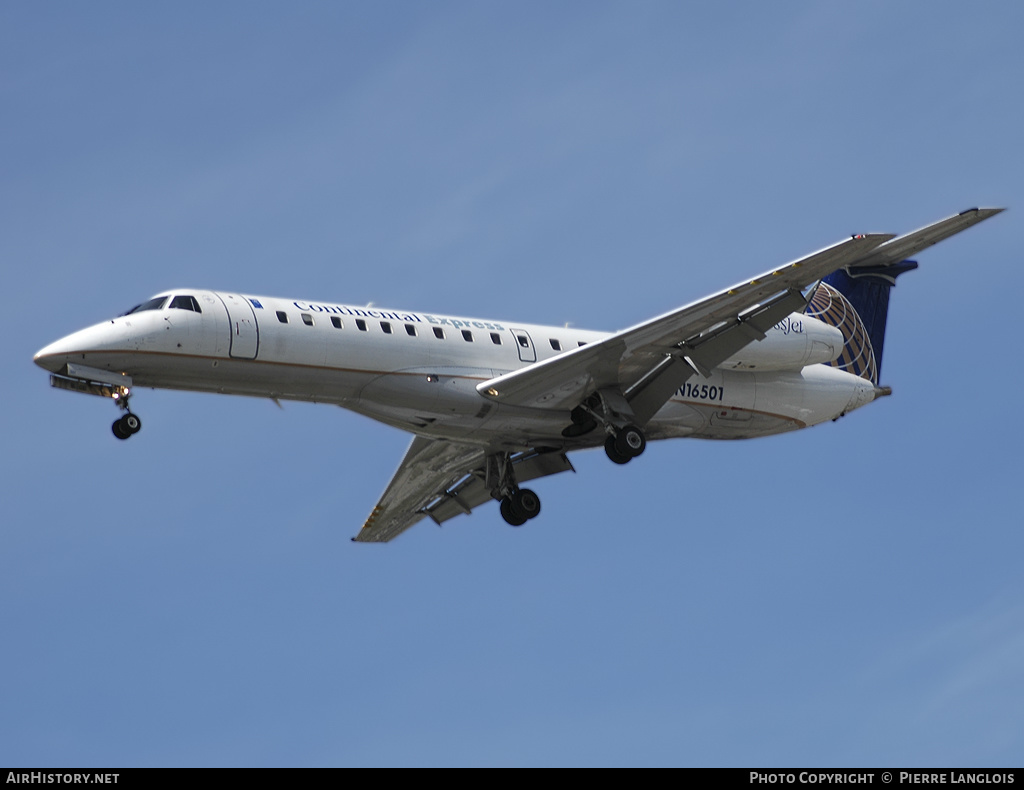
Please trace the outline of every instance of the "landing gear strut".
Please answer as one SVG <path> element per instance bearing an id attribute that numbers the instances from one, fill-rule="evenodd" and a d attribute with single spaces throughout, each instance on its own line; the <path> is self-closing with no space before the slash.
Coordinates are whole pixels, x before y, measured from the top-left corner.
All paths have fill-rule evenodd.
<path id="1" fill-rule="evenodd" d="M 142 426 L 141 419 L 129 410 L 128 399 L 128 395 L 126 394 L 120 397 L 115 397 L 115 401 L 120 408 L 125 411 L 124 415 L 112 424 L 112 431 L 115 437 L 121 440 L 125 440 L 140 430 Z"/>
<path id="2" fill-rule="evenodd" d="M 509 453 L 500 453 L 487 458 L 485 483 L 490 487 L 492 497 L 500 500 L 500 512 L 503 518 L 509 525 L 517 527 L 538 516 L 541 509 L 540 497 L 532 490 L 518 487 Z"/>
<path id="3" fill-rule="evenodd" d="M 601 424 L 608 435 L 604 445 L 607 456 L 616 464 L 624 464 L 643 453 L 646 447 L 646 438 L 641 428 L 631 421 L 636 419 L 630 405 L 619 391 L 603 389 L 595 393 L 571 412 L 572 425 L 562 431 L 563 435 L 569 437 L 581 435 Z"/>

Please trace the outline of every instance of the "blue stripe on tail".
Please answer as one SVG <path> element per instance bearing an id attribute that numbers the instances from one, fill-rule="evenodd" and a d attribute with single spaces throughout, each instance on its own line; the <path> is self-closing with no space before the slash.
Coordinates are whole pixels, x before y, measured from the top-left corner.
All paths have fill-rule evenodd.
<path id="1" fill-rule="evenodd" d="M 880 374 L 890 291 L 899 275 L 917 268 L 917 262 L 907 260 L 898 263 L 850 270 L 841 269 L 824 278 L 806 312 L 810 315 L 840 329 L 846 340 L 842 354 L 830 365 L 840 368 L 878 384 Z"/>

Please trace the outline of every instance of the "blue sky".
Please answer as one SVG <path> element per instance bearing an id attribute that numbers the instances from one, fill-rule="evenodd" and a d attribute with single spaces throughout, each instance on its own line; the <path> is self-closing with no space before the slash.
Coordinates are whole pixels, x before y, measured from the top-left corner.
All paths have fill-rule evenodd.
<path id="1" fill-rule="evenodd" d="M 0 253 L 8 296 L 0 345 L 6 381 L 0 539 L 0 764 L 57 766 L 232 765 L 464 765 L 1019 766 L 1024 756 L 1024 635 L 1018 337 L 1014 300 L 1021 286 L 1017 216 L 1024 208 L 1023 10 L 1015 3 L 784 3 L 729 6 L 689 3 L 223 3 L 7 3 L 0 7 L 0 217 Z M 409 437 L 334 407 L 142 390 L 132 401 L 146 428 L 125 444 L 110 435 L 111 404 L 49 388 L 31 354 L 57 337 L 119 313 L 161 289 L 192 287 L 616 330 L 858 232 L 904 232 L 974 205 L 1008 206 L 1010 211 L 924 253 L 893 294 L 882 379 L 895 394 L 834 424 L 750 443 L 661 442 L 625 468 L 592 451 L 572 458 L 578 472 L 536 482 L 545 512 L 523 530 L 508 529 L 493 506 L 439 528 L 423 523 L 385 547 L 349 543 L 398 463 Z"/>

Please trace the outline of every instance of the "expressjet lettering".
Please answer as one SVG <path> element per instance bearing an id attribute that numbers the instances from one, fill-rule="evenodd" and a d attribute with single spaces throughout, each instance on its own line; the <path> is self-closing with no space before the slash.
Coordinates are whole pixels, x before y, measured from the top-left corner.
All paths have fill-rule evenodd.
<path id="1" fill-rule="evenodd" d="M 467 328 L 471 327 L 495 331 L 504 331 L 505 327 L 500 324 L 490 322 L 476 321 L 471 321 L 463 319 L 458 319 L 440 318 L 430 315 L 424 315 L 429 323 L 440 325 L 449 325 L 455 328 Z"/>
<path id="2" fill-rule="evenodd" d="M 783 335 L 796 334 L 800 334 L 804 333 L 803 320 L 795 320 L 791 315 L 782 321 L 774 325 L 773 329 L 780 331 Z"/>

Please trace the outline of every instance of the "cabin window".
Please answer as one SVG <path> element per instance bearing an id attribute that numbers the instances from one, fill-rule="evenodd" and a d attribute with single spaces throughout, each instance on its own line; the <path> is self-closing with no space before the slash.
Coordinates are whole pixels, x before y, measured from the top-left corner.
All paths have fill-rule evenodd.
<path id="1" fill-rule="evenodd" d="M 128 315 L 144 311 L 162 309 L 168 298 L 167 296 L 163 296 L 154 298 L 134 307 L 123 315 Z"/>
<path id="2" fill-rule="evenodd" d="M 561 345 L 559 340 L 555 339 L 549 339 L 550 344 L 552 349 L 556 351 L 561 351 Z"/>
<path id="3" fill-rule="evenodd" d="M 444 330 L 439 327 L 434 327 L 433 330 L 434 336 L 439 339 L 444 339 L 445 337 Z"/>
<path id="4" fill-rule="evenodd" d="M 197 313 L 202 313 L 201 309 L 195 297 L 190 295 L 178 295 L 173 298 L 168 308 L 170 308 L 190 310 Z"/>
<path id="5" fill-rule="evenodd" d="M 462 330 L 461 333 L 465 341 L 469 342 L 473 342 L 473 336 L 471 330 Z"/>
<path id="6" fill-rule="evenodd" d="M 385 322 L 381 321 L 380 324 L 382 331 L 386 334 L 392 334 L 392 327 L 390 322 Z"/>
<path id="7" fill-rule="evenodd" d="M 342 319 L 337 316 L 331 316 L 331 321 L 333 326 L 337 329 L 342 329 L 343 327 Z"/>
<path id="8" fill-rule="evenodd" d="M 522 335 L 516 335 L 517 339 L 520 346 L 524 348 L 529 348 L 530 345 L 528 337 L 524 334 Z"/>
<path id="9" fill-rule="evenodd" d="M 490 334 L 490 338 L 493 344 L 497 345 L 501 345 L 501 338 L 498 333 L 492 332 Z"/>
<path id="10" fill-rule="evenodd" d="M 366 331 L 366 323 L 364 319 L 356 319 L 355 323 L 357 327 L 360 331 Z"/>
<path id="11" fill-rule="evenodd" d="M 314 326 L 314 320 L 312 315 L 307 313 L 302 313 L 301 316 L 303 323 L 308 326 Z"/>
<path id="12" fill-rule="evenodd" d="M 288 317 L 286 311 L 277 311 L 276 314 L 278 319 L 280 323 L 284 324 L 288 324 Z"/>
<path id="13" fill-rule="evenodd" d="M 584 341 L 579 341 L 578 343 L 578 347 L 582 347 L 586 345 L 587 343 Z"/>
<path id="14" fill-rule="evenodd" d="M 417 334 L 415 325 L 410 324 L 405 324 L 405 328 L 406 332 L 409 336 L 416 336 Z"/>

